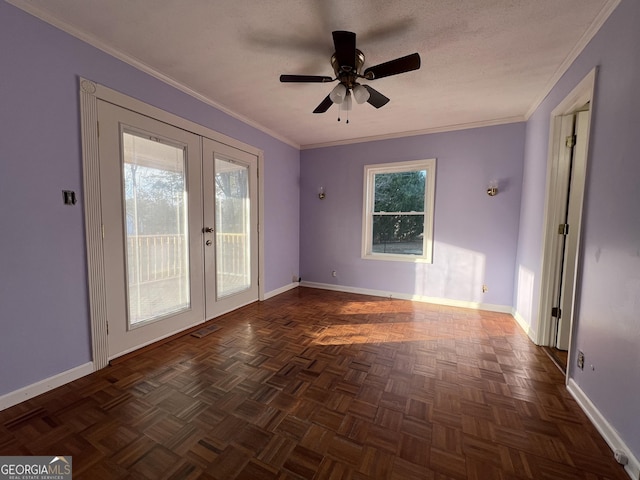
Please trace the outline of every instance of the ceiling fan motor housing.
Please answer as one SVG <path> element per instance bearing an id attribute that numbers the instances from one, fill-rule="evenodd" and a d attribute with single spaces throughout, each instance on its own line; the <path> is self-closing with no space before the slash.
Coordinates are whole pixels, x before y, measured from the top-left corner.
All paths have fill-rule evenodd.
<path id="1" fill-rule="evenodd" d="M 348 88 L 353 88 L 356 84 L 357 79 L 365 61 L 365 56 L 362 51 L 356 48 L 355 65 L 355 69 L 348 65 L 342 66 L 338 64 L 336 53 L 333 54 L 331 58 L 331 64 L 337 79 Z"/>

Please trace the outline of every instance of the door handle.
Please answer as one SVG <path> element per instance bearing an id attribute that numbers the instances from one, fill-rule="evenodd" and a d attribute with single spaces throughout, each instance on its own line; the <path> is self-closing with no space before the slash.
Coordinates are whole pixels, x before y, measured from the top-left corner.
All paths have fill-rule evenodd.
<path id="1" fill-rule="evenodd" d="M 203 233 L 213 233 L 214 231 L 215 230 L 211 227 L 204 227 L 203 229 Z"/>
<path id="2" fill-rule="evenodd" d="M 208 246 L 212 245 L 212 241 L 210 240 L 208 240 L 204 243 Z"/>

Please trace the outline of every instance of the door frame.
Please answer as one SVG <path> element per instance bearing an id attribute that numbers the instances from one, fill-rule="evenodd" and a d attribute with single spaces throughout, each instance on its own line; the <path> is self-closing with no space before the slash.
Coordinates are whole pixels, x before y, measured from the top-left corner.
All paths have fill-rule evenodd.
<path id="1" fill-rule="evenodd" d="M 107 328 L 107 312 L 106 287 L 104 273 L 104 251 L 102 241 L 103 236 L 98 141 L 99 133 L 97 103 L 99 99 L 163 122 L 255 155 L 258 159 L 258 256 L 259 300 L 264 300 L 264 237 L 262 233 L 264 222 L 264 152 L 260 149 L 145 103 L 80 76 L 79 83 L 83 173 L 83 191 L 88 278 L 89 302 L 89 311 L 91 326 L 93 367 L 95 371 L 106 367 L 109 363 Z M 179 332 L 172 332 L 164 337 L 170 336 Z"/>
<path id="2" fill-rule="evenodd" d="M 580 110 L 589 102 L 587 137 L 586 142 L 587 150 L 584 156 L 585 165 L 581 166 L 586 173 L 591 120 L 593 110 L 595 85 L 597 74 L 597 66 L 587 74 L 583 79 L 558 105 L 551 113 L 544 217 L 543 245 L 540 288 L 540 296 L 536 337 L 538 345 L 552 346 L 550 314 L 555 300 L 554 277 L 560 239 L 558 232 L 558 225 L 565 222 L 561 219 L 564 206 L 561 201 L 562 191 L 567 185 L 562 185 L 563 180 L 560 165 L 565 155 L 565 138 L 563 130 L 563 118 Z M 571 185 L 572 195 L 578 201 L 577 210 L 577 224 L 570 227 L 575 234 L 575 242 L 567 242 L 567 248 L 574 249 L 571 253 L 572 264 L 565 267 L 573 272 L 569 285 L 565 285 L 565 293 L 571 300 L 571 309 L 569 346 L 568 359 L 570 364 L 573 333 L 573 321 L 576 312 L 575 305 L 577 276 L 584 194 L 586 183 L 586 176 L 584 175 Z M 567 365 L 567 382 L 569 377 L 569 365 Z"/>

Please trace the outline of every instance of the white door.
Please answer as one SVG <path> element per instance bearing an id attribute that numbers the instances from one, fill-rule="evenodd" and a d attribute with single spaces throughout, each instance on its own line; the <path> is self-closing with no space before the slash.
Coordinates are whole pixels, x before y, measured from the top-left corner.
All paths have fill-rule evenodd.
<path id="1" fill-rule="evenodd" d="M 203 141 L 203 196 L 204 200 L 205 276 L 206 318 L 209 319 L 258 300 L 258 251 L 257 156 L 206 138 Z"/>
<path id="2" fill-rule="evenodd" d="M 167 124 L 102 101 L 98 102 L 100 175 L 108 329 L 108 351 L 111 359 L 173 334 L 204 321 L 204 286 L 202 242 L 202 156 L 201 137 Z"/>
<path id="3" fill-rule="evenodd" d="M 578 246 L 580 231 L 580 220 L 582 208 L 582 190 L 576 185 L 584 185 L 586 176 L 586 164 L 589 121 L 589 114 L 586 110 L 575 114 L 574 135 L 575 139 L 572 151 L 571 165 L 567 201 L 566 223 L 568 228 L 563 244 L 564 249 L 562 255 L 562 272 L 560 292 L 558 302 L 560 312 L 557 332 L 556 347 L 561 350 L 568 350 L 569 348 L 575 296 L 575 287 L 578 258 Z"/>
<path id="4" fill-rule="evenodd" d="M 556 194 L 559 224 L 557 233 L 559 236 L 553 262 L 554 273 L 553 278 L 553 294 L 552 309 L 549 313 L 551 322 L 551 339 L 550 344 L 561 350 L 567 350 L 567 348 L 561 348 L 560 335 L 560 319 L 562 315 L 562 297 L 564 284 L 566 240 L 565 228 L 564 226 L 567 222 L 569 194 L 571 179 L 573 160 L 575 129 L 575 114 L 562 116 L 560 136 L 564 143 L 557 169 L 557 179 L 558 190 Z"/>

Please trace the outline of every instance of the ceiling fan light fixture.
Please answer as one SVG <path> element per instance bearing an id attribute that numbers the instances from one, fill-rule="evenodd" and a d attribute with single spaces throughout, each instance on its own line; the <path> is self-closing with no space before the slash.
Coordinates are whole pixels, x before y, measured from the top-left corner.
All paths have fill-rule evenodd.
<path id="1" fill-rule="evenodd" d="M 336 104 L 340 104 L 344 101 L 347 94 L 347 89 L 345 85 L 340 83 L 330 92 L 329 96 L 332 102 Z"/>
<path id="2" fill-rule="evenodd" d="M 362 104 L 369 100 L 370 94 L 370 92 L 363 86 L 359 84 L 353 88 L 353 96 L 355 100 L 358 104 Z"/>
<path id="3" fill-rule="evenodd" d="M 365 56 L 363 52 L 356 48 L 356 33 L 338 30 L 332 32 L 335 51 L 331 57 L 330 62 L 335 74 L 334 78 L 326 76 L 310 75 L 280 75 L 280 81 L 286 83 L 321 83 L 337 81 L 339 82 L 313 111 L 314 114 L 326 112 L 334 103 L 339 105 L 339 111 L 350 111 L 353 107 L 353 101 L 359 104 L 368 103 L 378 110 L 391 100 L 367 84 L 361 85 L 357 82 L 360 78 L 368 81 L 400 74 L 419 69 L 421 65 L 420 56 L 417 52 L 366 68 L 363 73 L 361 73 L 365 60 Z"/>

